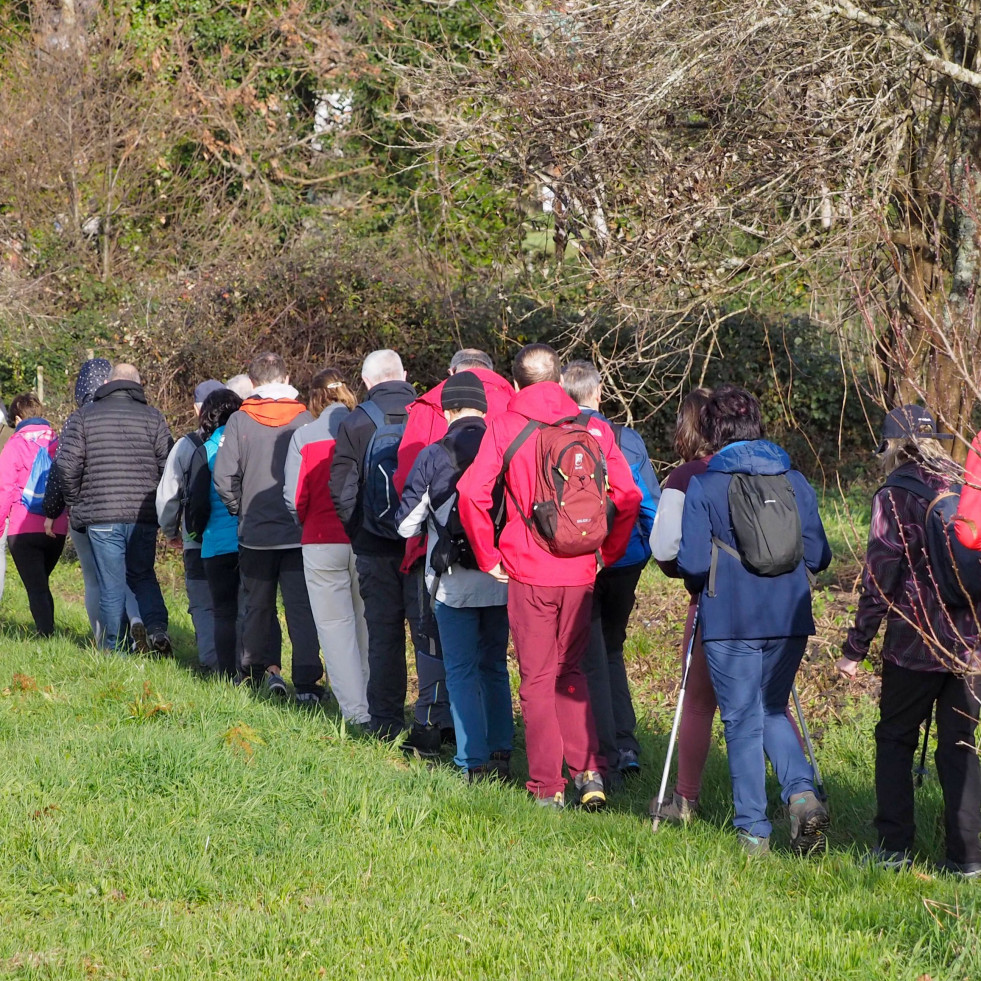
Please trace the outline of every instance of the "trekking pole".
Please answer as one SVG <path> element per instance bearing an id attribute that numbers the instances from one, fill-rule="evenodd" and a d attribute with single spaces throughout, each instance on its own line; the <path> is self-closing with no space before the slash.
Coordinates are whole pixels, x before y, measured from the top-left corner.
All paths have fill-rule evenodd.
<path id="1" fill-rule="evenodd" d="M 914 772 L 916 779 L 916 786 L 921 787 L 925 778 L 928 774 L 926 763 L 929 736 L 933 714 L 933 707 L 932 704 L 925 719 L 923 741 L 921 750 L 919 766 L 915 768 Z"/>
<path id="2" fill-rule="evenodd" d="M 814 751 L 813 745 L 807 724 L 805 719 L 795 683 L 791 690 L 801 730 L 809 756 L 814 778 L 816 796 L 823 802 L 827 802 L 827 795 Z"/>
<path id="3" fill-rule="evenodd" d="M 652 832 L 657 832 L 669 777 L 671 762 L 682 710 L 698 624 L 698 606 L 696 608 L 684 662 L 683 673 L 679 696 L 671 732 L 659 791 L 652 817 Z"/>

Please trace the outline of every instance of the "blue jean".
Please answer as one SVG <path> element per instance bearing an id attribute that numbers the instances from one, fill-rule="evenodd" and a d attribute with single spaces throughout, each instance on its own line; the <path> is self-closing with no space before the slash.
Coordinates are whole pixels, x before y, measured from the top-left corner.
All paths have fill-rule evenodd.
<path id="1" fill-rule="evenodd" d="M 794 637 L 748 640 L 703 640 L 704 651 L 724 726 L 735 811 L 734 826 L 756 836 L 769 836 L 773 828 L 766 815 L 765 754 L 769 758 L 781 787 L 781 798 L 786 803 L 793 794 L 814 790 L 812 771 L 786 713 L 790 691 L 807 643 L 807 637 Z"/>
<path id="2" fill-rule="evenodd" d="M 168 630 L 168 614 L 154 570 L 157 533 L 157 526 L 149 523 L 115 523 L 88 526 L 86 530 L 95 564 L 100 589 L 99 620 L 103 630 L 101 641 L 103 648 L 114 651 L 125 643 L 124 617 L 127 585 L 135 594 L 142 619 L 149 635 Z"/>
<path id="3" fill-rule="evenodd" d="M 70 528 L 69 532 L 79 563 L 83 579 L 84 603 L 92 632 L 97 644 L 101 642 L 101 627 L 99 618 L 100 604 L 100 594 L 97 570 L 86 530 Z M 141 620 L 138 603 L 132 591 L 127 586 L 125 609 L 126 617 L 130 624 Z"/>
<path id="4" fill-rule="evenodd" d="M 457 741 L 456 764 L 466 770 L 488 764 L 492 752 L 511 752 L 513 727 L 511 695 L 506 658 L 509 626 L 506 606 L 455 608 L 437 601 L 434 608 L 440 634 L 447 688 Z"/>

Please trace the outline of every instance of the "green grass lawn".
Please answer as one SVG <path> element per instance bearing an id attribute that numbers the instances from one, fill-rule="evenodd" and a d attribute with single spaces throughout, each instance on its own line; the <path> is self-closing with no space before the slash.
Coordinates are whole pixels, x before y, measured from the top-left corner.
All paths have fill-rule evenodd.
<path id="1" fill-rule="evenodd" d="M 519 788 L 465 784 L 446 767 L 430 768 L 347 733 L 334 714 L 286 708 L 192 675 L 188 617 L 174 613 L 178 662 L 107 657 L 87 647 L 76 565 L 62 565 L 57 574 L 60 622 L 71 632 L 48 641 L 31 640 L 23 592 L 11 567 L 0 617 L 0 977 L 29 979 L 191 978 L 419 978 L 825 979 L 981 978 L 977 886 L 935 877 L 925 859 L 911 875 L 866 870 L 858 859 L 871 840 L 872 713 L 857 702 L 842 723 L 826 728 L 820 753 L 832 799 L 833 843 L 827 856 L 808 862 L 788 855 L 786 819 L 779 819 L 775 855 L 753 863 L 742 856 L 728 827 L 729 790 L 723 752 L 713 748 L 706 780 L 704 820 L 684 832 L 668 827 L 654 836 L 643 814 L 658 781 L 675 696 L 641 697 L 645 773 L 601 815 L 541 810 Z M 934 778 L 917 795 L 923 858 L 941 858 L 939 791 Z M 631 639 L 635 654 L 671 675 L 678 653 L 641 622 Z M 180 609 L 172 563 L 163 576 L 174 612 Z"/>

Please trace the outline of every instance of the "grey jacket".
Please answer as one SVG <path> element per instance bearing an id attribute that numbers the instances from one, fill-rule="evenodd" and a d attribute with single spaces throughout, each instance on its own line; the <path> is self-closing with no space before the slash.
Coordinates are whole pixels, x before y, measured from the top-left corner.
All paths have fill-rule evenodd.
<path id="1" fill-rule="evenodd" d="M 181 513 L 181 505 L 185 492 L 185 485 L 194 452 L 197 447 L 188 434 L 179 438 L 168 456 L 160 482 L 157 487 L 155 499 L 157 518 L 164 537 L 171 541 L 181 535 L 184 549 L 200 549 L 202 543 L 188 539 L 185 522 Z"/>

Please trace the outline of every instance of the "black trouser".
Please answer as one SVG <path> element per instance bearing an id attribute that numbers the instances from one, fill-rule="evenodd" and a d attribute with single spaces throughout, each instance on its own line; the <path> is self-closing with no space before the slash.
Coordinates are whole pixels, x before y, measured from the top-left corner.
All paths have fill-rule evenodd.
<path id="1" fill-rule="evenodd" d="M 66 535 L 49 536 L 41 532 L 8 535 L 7 546 L 27 593 L 31 613 L 40 636 L 50 636 L 54 631 L 54 602 L 49 586 L 49 578 L 61 555 L 65 544 Z"/>
<path id="2" fill-rule="evenodd" d="M 598 573 L 593 596 L 591 632 L 589 645 L 583 663 L 597 730 L 600 752 L 606 759 L 610 770 L 616 770 L 620 750 L 629 749 L 639 753 L 639 745 L 634 734 L 636 718 L 631 699 L 623 655 L 627 623 L 635 602 L 637 584 L 645 566 L 646 562 L 619 568 L 605 568 Z"/>
<path id="3" fill-rule="evenodd" d="M 324 672 L 320 656 L 319 641 L 309 601 L 300 546 L 283 549 L 255 549 L 239 546 L 239 570 L 245 607 L 243 627 L 243 669 L 255 678 L 259 678 L 272 663 L 269 652 L 272 644 L 272 622 L 276 617 L 277 586 L 281 589 L 292 650 L 292 681 L 298 692 L 315 690 Z"/>
<path id="4" fill-rule="evenodd" d="M 981 765 L 974 748 L 979 705 L 967 685 L 980 688 L 977 678 L 967 679 L 950 673 L 907 670 L 885 660 L 883 667 L 879 720 L 875 730 L 876 747 L 875 778 L 877 809 L 875 821 L 880 846 L 891 851 L 909 851 L 913 847 L 915 831 L 914 814 L 913 760 L 920 734 L 920 726 L 932 708 L 936 717 L 937 749 L 934 757 L 944 799 L 947 858 L 958 863 L 981 863 Z"/>
<path id="5" fill-rule="evenodd" d="M 214 639 L 219 673 L 227 677 L 233 677 L 236 671 L 236 655 L 238 644 L 238 623 L 240 580 L 238 551 L 202 559 L 202 564 L 211 593 L 214 624 Z"/>

